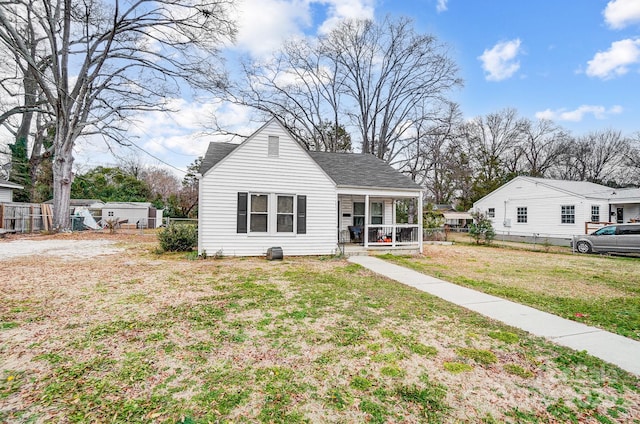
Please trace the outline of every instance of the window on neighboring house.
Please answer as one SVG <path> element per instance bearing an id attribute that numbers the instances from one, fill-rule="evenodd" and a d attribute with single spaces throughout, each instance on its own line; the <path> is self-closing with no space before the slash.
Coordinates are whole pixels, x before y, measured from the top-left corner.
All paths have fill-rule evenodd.
<path id="1" fill-rule="evenodd" d="M 250 232 L 268 232 L 268 195 L 264 194 L 251 194 L 250 201 L 250 224 L 249 226 Z"/>
<path id="2" fill-rule="evenodd" d="M 376 225 L 381 225 L 383 222 L 383 203 L 381 202 L 373 202 L 372 201 L 370 210 L 371 220 L 371 224 Z"/>
<path id="3" fill-rule="evenodd" d="M 278 157 L 279 155 L 279 137 L 277 136 L 269 136 L 268 139 L 268 156 L 271 157 Z"/>
<path id="4" fill-rule="evenodd" d="M 113 217 L 114 216 L 114 212 L 112 211 L 108 211 L 108 215 L 109 217 Z"/>
<path id="5" fill-rule="evenodd" d="M 364 226 L 365 220 L 365 203 L 363 202 L 354 202 L 353 205 L 353 225 L 356 226 Z"/>
<path id="6" fill-rule="evenodd" d="M 600 222 L 600 209 L 599 205 L 592 205 L 591 208 L 591 222 Z"/>
<path id="7" fill-rule="evenodd" d="M 517 207 L 517 223 L 527 223 L 528 219 L 528 212 L 527 207 Z"/>
<path id="8" fill-rule="evenodd" d="M 562 205 L 561 208 L 561 223 L 564 224 L 574 224 L 575 222 L 575 206 L 573 205 Z"/>
<path id="9" fill-rule="evenodd" d="M 294 197 L 289 195 L 277 195 L 277 232 L 288 232 L 292 233 L 294 230 Z"/>
<path id="10" fill-rule="evenodd" d="M 487 213 L 487 217 L 490 218 L 495 218 L 495 208 L 488 208 Z"/>

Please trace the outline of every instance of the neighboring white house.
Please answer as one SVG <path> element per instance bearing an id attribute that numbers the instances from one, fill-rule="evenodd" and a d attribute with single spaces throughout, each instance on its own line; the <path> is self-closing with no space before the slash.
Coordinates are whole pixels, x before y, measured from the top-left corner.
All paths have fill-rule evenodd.
<path id="1" fill-rule="evenodd" d="M 408 178 L 372 155 L 341 153 L 310 152 L 298 144 L 278 120 L 273 118 L 240 144 L 211 143 L 200 167 L 198 253 L 217 254 L 235 256 L 263 256 L 269 247 L 282 247 L 284 255 L 311 255 L 332 254 L 337 251 L 339 242 L 345 239 L 361 242 L 365 247 L 406 248 L 421 249 L 422 222 L 397 224 L 395 202 L 404 199 L 414 199 L 418 218 L 422 216 L 422 196 L 420 187 Z"/>
<path id="2" fill-rule="evenodd" d="M 125 221 L 130 224 L 135 224 L 139 228 L 159 228 L 162 224 L 163 209 L 156 209 L 150 202 L 107 202 L 102 207 L 102 221 L 116 219 L 121 222 Z"/>
<path id="3" fill-rule="evenodd" d="M 0 203 L 7 202 L 13 202 L 13 190 L 20 190 L 24 188 L 23 186 L 4 180 L 0 179 Z"/>
<path id="4" fill-rule="evenodd" d="M 587 231 L 586 223 L 629 222 L 640 218 L 640 189 L 616 189 L 590 182 L 557 180 L 519 176 L 474 203 L 473 209 L 487 214 L 492 221 L 494 228 L 498 234 L 560 238 L 571 238 L 572 235 L 583 234 Z M 589 231 L 598 227 L 594 225 Z"/>

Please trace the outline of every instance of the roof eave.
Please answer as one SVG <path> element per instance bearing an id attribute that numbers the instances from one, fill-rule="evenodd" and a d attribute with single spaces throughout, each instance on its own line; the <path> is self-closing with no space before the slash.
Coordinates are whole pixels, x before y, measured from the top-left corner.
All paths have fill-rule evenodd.
<path id="1" fill-rule="evenodd" d="M 366 190 L 392 191 L 418 192 L 422 192 L 424 190 L 418 187 L 416 188 L 387 187 L 371 186 L 366 186 L 344 185 L 336 185 L 336 189 L 343 189 Z"/>

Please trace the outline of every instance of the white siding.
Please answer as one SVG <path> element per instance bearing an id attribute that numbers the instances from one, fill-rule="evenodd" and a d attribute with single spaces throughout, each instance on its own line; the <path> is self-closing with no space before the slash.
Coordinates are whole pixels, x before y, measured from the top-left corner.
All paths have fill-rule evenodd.
<path id="1" fill-rule="evenodd" d="M 0 202 L 12 202 L 12 189 L 9 189 L 0 187 Z"/>
<path id="2" fill-rule="evenodd" d="M 529 236 L 535 234 L 548 237 L 562 237 L 567 238 L 577 234 L 585 234 L 585 222 L 590 221 L 592 205 L 599 205 L 602 219 L 605 219 L 608 209 L 608 201 L 600 199 L 590 199 L 568 193 L 526 180 L 515 179 L 500 188 L 474 204 L 474 209 L 486 213 L 489 208 L 495 208 L 495 216 L 492 220 L 494 228 L 498 233 Z M 561 209 L 563 205 L 575 205 L 575 224 L 562 224 L 561 219 Z M 517 223 L 517 211 L 517 207 L 527 207 L 527 223 Z M 509 220 L 511 225 L 505 225 Z"/>
<path id="3" fill-rule="evenodd" d="M 340 197 L 340 209 L 341 207 L 340 216 L 340 230 L 344 230 L 348 229 L 348 227 L 353 225 L 353 199 L 350 197 Z"/>
<path id="4" fill-rule="evenodd" d="M 141 221 L 146 225 L 148 217 L 148 209 L 120 208 L 102 208 L 102 218 L 103 220 L 119 218 L 119 220 L 128 220 L 128 223 L 138 223 L 136 222 Z M 109 212 L 113 212 L 113 216 L 109 216 Z"/>
<path id="5" fill-rule="evenodd" d="M 209 256 L 218 252 L 230 256 L 253 256 L 264 255 L 269 247 L 282 247 L 284 255 L 313 255 L 334 253 L 337 248 L 337 196 L 334 184 L 317 165 L 276 121 L 271 121 L 203 176 L 200 182 L 199 225 L 199 253 L 205 251 Z M 269 234 L 237 234 L 237 196 L 238 192 L 271 194 L 270 202 L 275 202 L 275 194 L 307 195 L 306 234 L 279 234 L 275 232 L 275 214 L 269 214 L 271 226 Z M 279 151 L 277 157 L 269 157 L 268 152 L 268 136 L 279 136 Z"/>

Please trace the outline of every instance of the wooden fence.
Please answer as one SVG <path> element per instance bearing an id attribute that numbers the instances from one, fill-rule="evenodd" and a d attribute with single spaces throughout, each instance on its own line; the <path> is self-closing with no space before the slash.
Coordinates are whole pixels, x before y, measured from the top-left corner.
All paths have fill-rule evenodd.
<path id="1" fill-rule="evenodd" d="M 13 232 L 26 233 L 44 231 L 49 231 L 52 227 L 52 214 L 51 205 L 45 204 L 17 203 L 0 203 L 0 228 L 6 232 Z"/>

